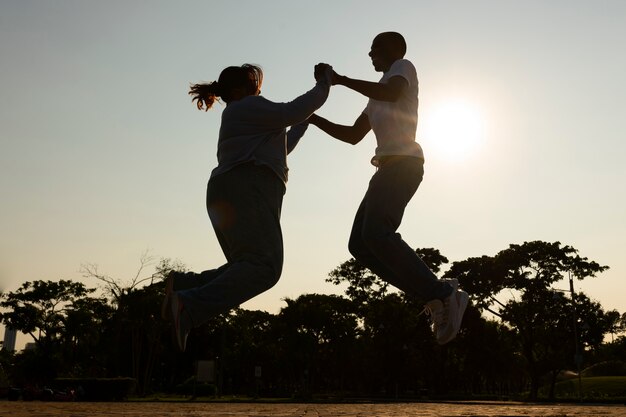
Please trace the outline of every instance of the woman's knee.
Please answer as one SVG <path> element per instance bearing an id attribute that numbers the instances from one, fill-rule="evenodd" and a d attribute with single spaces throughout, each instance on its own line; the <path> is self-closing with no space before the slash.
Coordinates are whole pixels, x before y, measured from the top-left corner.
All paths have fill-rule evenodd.
<path id="1" fill-rule="evenodd" d="M 268 290 L 277 284 L 281 276 L 282 272 L 282 260 L 281 262 L 269 260 L 262 260 L 257 266 L 259 273 L 259 280 L 264 290 Z"/>

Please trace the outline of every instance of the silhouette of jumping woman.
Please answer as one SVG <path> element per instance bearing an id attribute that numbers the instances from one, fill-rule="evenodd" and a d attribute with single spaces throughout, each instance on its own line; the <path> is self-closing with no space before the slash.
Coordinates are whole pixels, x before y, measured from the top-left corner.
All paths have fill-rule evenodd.
<path id="1" fill-rule="evenodd" d="M 283 262 L 283 242 L 280 221 L 282 202 L 288 175 L 286 157 L 294 148 L 307 129 L 307 118 L 326 101 L 330 87 L 330 68 L 321 71 L 316 67 L 316 84 L 311 90 L 287 103 L 272 102 L 260 95 L 263 78 L 262 69 L 257 65 L 246 64 L 224 68 L 216 82 L 192 85 L 189 92 L 199 109 L 209 110 L 218 98 L 227 104 L 222 114 L 217 147 L 218 166 L 211 173 L 207 188 L 206 205 L 210 220 L 227 262 L 219 268 L 199 273 L 171 272 L 166 279 L 166 291 L 161 314 L 172 319 L 178 347 L 184 352 L 190 330 L 216 315 L 235 307 L 272 287 L 280 278 Z"/>

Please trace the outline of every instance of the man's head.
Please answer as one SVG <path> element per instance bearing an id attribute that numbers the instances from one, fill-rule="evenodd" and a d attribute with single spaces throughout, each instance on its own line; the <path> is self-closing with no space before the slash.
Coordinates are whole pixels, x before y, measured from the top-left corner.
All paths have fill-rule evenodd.
<path id="1" fill-rule="evenodd" d="M 403 58 L 406 52 L 406 42 L 404 38 L 400 33 L 394 32 L 384 32 L 379 34 L 374 38 L 369 55 L 372 59 L 372 63 L 376 71 L 381 72 L 386 72 L 396 60 Z"/>

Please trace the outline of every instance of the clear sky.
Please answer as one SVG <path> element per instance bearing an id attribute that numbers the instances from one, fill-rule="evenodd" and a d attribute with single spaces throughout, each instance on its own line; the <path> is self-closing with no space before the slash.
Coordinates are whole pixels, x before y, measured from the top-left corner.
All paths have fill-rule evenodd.
<path id="1" fill-rule="evenodd" d="M 262 94 L 273 101 L 288 101 L 313 87 L 313 64 L 329 62 L 342 75 L 378 81 L 367 54 L 374 35 L 391 29 L 403 33 L 409 45 L 407 56 L 417 67 L 420 84 L 420 123 L 417 136 L 426 153 L 426 177 L 408 208 L 400 232 L 413 247 L 435 247 L 452 261 L 496 253 L 511 244 L 534 240 L 557 241 L 576 247 L 582 255 L 612 268 L 598 277 L 576 285 L 608 308 L 625 312 L 626 236 L 626 116 L 626 2 L 620 0 L 590 1 L 313 1 L 72 1 L 0 1 L 0 289 L 11 291 L 27 280 L 83 279 L 90 288 L 98 283 L 81 277 L 80 264 L 95 263 L 103 273 L 125 280 L 135 274 L 142 253 L 177 259 L 196 271 L 219 266 L 224 261 L 204 208 L 206 181 L 216 162 L 216 144 L 222 105 L 206 113 L 197 111 L 187 95 L 189 82 L 214 81 L 224 67 L 249 62 L 262 65 L 266 74 Z M 328 272 L 350 257 L 346 244 L 353 216 L 374 170 L 369 161 L 376 143 L 371 132 L 357 147 L 344 144 L 311 127 L 289 160 L 290 174 L 282 221 L 286 249 L 284 273 L 278 285 L 243 306 L 277 313 L 283 298 L 308 293 L 338 293 L 340 289 L 324 282 Z M 342 87 L 335 87 L 320 114 L 338 123 L 353 123 L 364 107 L 367 99 Z"/>

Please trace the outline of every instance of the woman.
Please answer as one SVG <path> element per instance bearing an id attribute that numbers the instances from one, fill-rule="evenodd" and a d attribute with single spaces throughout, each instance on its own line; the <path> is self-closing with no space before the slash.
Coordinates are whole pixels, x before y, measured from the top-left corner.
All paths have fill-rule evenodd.
<path id="1" fill-rule="evenodd" d="M 218 98 L 226 103 L 220 126 L 217 151 L 218 165 L 212 172 L 208 183 L 206 205 L 211 222 L 227 261 L 224 266 L 198 274 L 171 273 L 166 281 L 166 297 L 163 308 L 171 314 L 179 348 L 184 352 L 189 331 L 214 316 L 235 307 L 272 287 L 281 276 L 283 260 L 283 244 L 280 223 L 281 206 L 287 180 L 286 155 L 294 149 L 307 127 L 307 118 L 327 101 L 330 85 L 330 66 L 316 67 L 315 73 L 317 82 L 314 88 L 288 103 L 275 103 L 260 96 L 263 72 L 257 65 L 245 64 L 226 68 L 215 82 L 191 85 L 189 93 L 199 109 L 209 110 Z"/>

